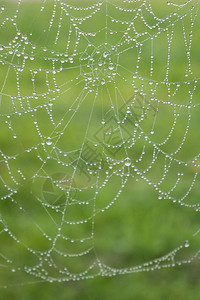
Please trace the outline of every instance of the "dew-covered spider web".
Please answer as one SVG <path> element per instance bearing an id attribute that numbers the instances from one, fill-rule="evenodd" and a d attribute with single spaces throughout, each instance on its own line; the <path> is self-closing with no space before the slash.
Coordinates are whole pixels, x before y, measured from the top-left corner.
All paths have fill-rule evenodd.
<path id="1" fill-rule="evenodd" d="M 128 0 L 80 1 L 76 0 L 10 1 L 0 1 L 0 243 L 0 286 L 43 281 L 65 281 L 148 271 L 198 262 L 200 247 L 199 239 L 200 153 L 200 111 L 199 4 L 198 0 L 151 1 L 145 0 Z"/>

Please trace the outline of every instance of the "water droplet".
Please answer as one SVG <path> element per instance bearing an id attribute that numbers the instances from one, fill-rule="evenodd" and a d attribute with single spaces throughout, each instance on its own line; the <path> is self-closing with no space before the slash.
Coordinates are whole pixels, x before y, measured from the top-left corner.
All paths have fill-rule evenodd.
<path id="1" fill-rule="evenodd" d="M 4 48 L 4 46 L 2 45 L 0 45 L 0 50 L 1 52 Z"/>
<path id="2" fill-rule="evenodd" d="M 32 60 L 34 60 L 34 56 L 30 56 L 30 60 L 34 61 Z"/>
<path id="3" fill-rule="evenodd" d="M 131 164 L 131 160 L 128 156 L 127 158 L 125 158 L 124 162 L 126 166 L 130 166 Z"/>
<path id="4" fill-rule="evenodd" d="M 151 79 L 149 82 L 149 85 L 152 85 L 153 83 L 153 81 Z"/>
<path id="5" fill-rule="evenodd" d="M 13 138 L 16 139 L 17 137 L 16 133 L 15 135 L 14 133 Z"/>
<path id="6" fill-rule="evenodd" d="M 105 59 L 108 55 L 108 52 L 106 50 L 103 54 L 103 56 Z"/>
<path id="7" fill-rule="evenodd" d="M 186 71 L 184 75 L 186 76 L 184 77 L 188 77 L 188 73 Z"/>
<path id="8" fill-rule="evenodd" d="M 154 130 L 152 130 L 151 129 L 150 134 L 154 134 Z"/>
<path id="9" fill-rule="evenodd" d="M 49 136 L 46 141 L 47 146 L 48 145 L 52 145 L 52 140 Z"/>
<path id="10" fill-rule="evenodd" d="M 105 120 L 102 120 L 101 123 L 103 126 L 105 124 Z"/>
<path id="11" fill-rule="evenodd" d="M 133 78 L 136 79 L 137 78 L 137 74 L 133 74 Z"/>
<path id="12" fill-rule="evenodd" d="M 190 245 L 189 241 L 187 239 L 184 243 L 184 247 L 188 248 Z"/>
<path id="13" fill-rule="evenodd" d="M 102 79 L 101 81 L 101 85 L 104 85 L 105 83 L 105 79 Z"/>
<path id="14" fill-rule="evenodd" d="M 71 56 L 69 56 L 69 62 L 72 63 L 73 63 L 73 57 Z"/>
<path id="15" fill-rule="evenodd" d="M 108 68 L 110 69 L 108 70 L 113 70 L 114 68 L 113 64 L 111 63 Z"/>

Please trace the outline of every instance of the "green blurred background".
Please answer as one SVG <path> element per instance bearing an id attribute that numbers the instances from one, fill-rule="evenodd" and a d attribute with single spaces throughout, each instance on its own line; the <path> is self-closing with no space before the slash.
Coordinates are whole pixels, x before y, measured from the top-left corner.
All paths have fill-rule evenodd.
<path id="1" fill-rule="evenodd" d="M 108 45 L 105 46 L 105 29 L 96 36 L 81 39 L 72 66 L 69 61 L 61 64 L 59 60 L 55 64 L 56 70 L 62 66 L 62 71 L 56 74 L 56 86 L 51 71 L 49 75 L 49 88 L 46 84 L 46 70 L 53 70 L 52 60 L 45 60 L 44 56 L 56 58 L 57 53 L 64 53 L 70 24 L 69 19 L 64 18 L 57 44 L 54 44 L 59 24 L 60 10 L 58 3 L 52 28 L 48 30 L 54 3 L 47 0 L 43 13 L 40 12 L 41 1 L 22 1 L 16 23 L 21 35 L 26 35 L 36 50 L 22 40 L 26 53 L 35 55 L 35 60 L 27 59 L 25 67 L 19 74 L 21 102 L 19 100 L 15 68 L 10 68 L 8 73 L 8 63 L 23 66 L 23 55 L 18 57 L 7 54 L 8 49 L 3 49 L 3 58 L 7 63 L 1 64 L 0 85 L 2 89 L 0 127 L 1 125 L 0 144 L 2 152 L 9 157 L 17 155 L 17 159 L 10 162 L 11 173 L 21 186 L 13 197 L 14 204 L 10 201 L 1 201 L 0 212 L 7 224 L 9 229 L 21 242 L 37 251 L 46 251 L 51 245 L 34 225 L 36 222 L 51 238 L 57 234 L 57 227 L 51 223 L 36 199 L 37 196 L 50 203 L 56 199 L 48 189 L 48 183 L 40 171 L 35 181 L 32 177 L 42 165 L 38 155 L 44 160 L 49 153 L 53 157 L 43 170 L 52 177 L 56 174 L 66 174 L 69 178 L 73 171 L 72 167 L 61 166 L 55 162 L 59 159 L 51 145 L 44 150 L 42 146 L 29 153 L 25 150 L 40 144 L 41 140 L 34 126 L 35 118 L 45 141 L 50 136 L 54 143 L 64 128 L 62 124 L 55 129 L 44 106 L 39 110 L 39 105 L 47 103 L 54 97 L 52 115 L 56 125 L 62 117 L 65 125 L 72 115 L 64 116 L 70 107 L 77 110 L 73 102 L 83 90 L 86 76 L 90 76 L 89 72 L 85 75 L 85 66 L 80 59 L 96 49 L 109 52 L 115 66 L 118 53 L 120 52 L 115 83 L 106 81 L 106 85 L 100 88 L 94 106 L 95 92 L 89 93 L 57 144 L 58 148 L 65 152 L 72 151 L 80 148 L 84 140 L 89 119 L 91 115 L 88 137 L 95 143 L 95 134 L 101 127 L 101 121 L 112 119 L 109 97 L 113 100 L 114 106 L 122 107 L 133 93 L 132 78 L 135 69 L 138 52 L 138 47 L 129 47 L 127 41 L 112 53 L 111 45 L 116 45 L 123 35 L 128 24 L 112 24 L 110 17 L 105 18 L 106 6 L 104 0 L 101 11 L 79 26 L 85 32 L 97 32 L 107 24 L 117 34 L 108 34 Z M 175 260 L 190 259 L 199 249 L 199 236 L 193 237 L 194 232 L 199 229 L 199 214 L 193 209 L 174 203 L 165 197 L 160 201 L 158 192 L 139 175 L 135 174 L 128 179 L 119 198 L 113 206 L 104 212 L 97 214 L 94 219 L 95 250 L 102 262 L 114 268 L 126 268 L 139 265 L 164 255 L 183 244 L 185 240 L 190 240 L 190 247 L 183 249 Z M 125 275 L 98 277 L 93 279 L 56 283 L 28 283 L 35 280 L 33 276 L 20 272 L 12 273 L 10 269 L 37 263 L 34 258 L 3 231 L 0 236 L 0 252 L 13 260 L 13 264 L 7 268 L 0 268 L 0 286 L 9 285 L 6 289 L 0 288 L 0 299 L 87 299 L 199 299 L 200 292 L 199 281 L 199 263 L 198 258 L 189 264 L 164 269 Z M 186 80 L 198 79 L 192 99 L 193 104 L 199 104 L 199 19 L 197 14 L 193 29 L 191 56 L 191 65 L 193 73 L 185 77 L 188 67 L 188 63 L 183 31 L 183 23 L 186 36 L 190 35 L 191 19 L 195 14 L 195 9 L 183 20 L 175 23 L 170 56 L 169 73 L 167 82 L 175 82 L 170 87 L 170 98 L 166 83 L 158 85 L 154 98 L 181 104 L 189 104 L 189 91 L 194 83 L 186 84 Z M 168 136 L 174 121 L 174 111 L 172 106 L 152 101 L 153 108 L 158 109 L 153 135 L 150 134 L 154 122 L 155 114 L 150 110 L 140 126 L 152 141 L 151 145 L 146 144 L 144 136 L 140 138 L 140 130 L 136 134 L 136 145 L 130 148 L 128 155 L 134 162 L 138 161 L 145 145 L 145 154 L 141 163 L 137 162 L 138 169 L 142 172 L 151 163 L 153 154 L 152 143 L 161 144 Z M 182 173 L 180 182 L 171 194 L 176 199 L 183 197 L 191 185 L 196 170 L 193 163 L 186 165 L 173 162 L 161 188 L 166 194 L 175 185 L 178 174 Z M 189 162 L 199 153 L 199 106 L 191 110 L 191 121 L 187 137 L 181 150 L 174 157 L 178 160 Z M 168 39 L 165 31 L 153 39 L 153 51 L 154 59 L 152 80 L 163 83 L 166 73 Z M 148 102 L 152 94 L 149 84 L 150 57 L 152 44 L 151 40 L 147 40 L 143 45 L 138 73 L 144 81 L 139 78 L 135 79 L 135 87 L 145 92 Z M 188 108 L 177 107 L 178 119 L 173 133 L 168 142 L 160 148 L 166 153 L 175 152 L 183 139 L 188 121 Z M 113 199 L 121 184 L 117 176 L 112 176 L 107 188 L 103 189 L 96 201 L 96 208 L 101 210 Z M 133 12 L 125 13 L 116 9 L 117 5 L 131 8 L 138 7 L 142 2 L 127 4 L 114 0 L 107 5 L 109 15 L 118 20 L 129 21 L 133 18 Z M 10 41 L 13 48 L 16 28 L 10 20 L 0 30 L 0 43 L 8 48 Z M 162 178 L 166 157 L 161 153 L 147 177 L 153 182 L 158 182 Z M 167 5 L 164 0 L 161 6 L 160 1 L 150 0 L 155 15 L 160 18 L 165 18 L 177 8 Z M 5 184 L 15 189 L 15 185 L 10 178 L 5 162 L 5 157 L 1 157 L 0 174 L 2 179 L 1 186 L 1 198 L 6 194 Z M 74 177 L 73 188 L 84 188 L 93 185 L 96 174 L 92 174 L 90 180 L 81 172 Z M 64 234 L 73 238 L 90 234 L 90 223 L 85 227 L 73 229 L 67 225 Z M 66 266 L 79 273 L 93 258 L 92 254 L 85 261 L 69 259 Z M 191 205 L 199 201 L 198 169 L 197 179 L 185 202 Z M 2 14 L 2 21 L 7 16 L 13 16 L 16 9 L 16 1 L 0 1 L 5 8 Z M 147 36 L 156 34 L 157 28 L 150 29 L 138 18 L 134 23 L 139 34 L 147 30 Z M 177 11 L 178 17 L 189 12 L 193 5 L 198 9 L 198 1 L 193 2 Z M 71 212 L 72 221 L 77 218 L 87 218 L 87 211 L 76 210 Z M 122 149 L 112 156 L 106 148 L 106 154 L 117 160 L 122 160 L 127 156 Z M 63 245 L 72 253 L 81 250 L 82 246 L 76 243 Z M 36 95 L 48 92 L 47 97 L 30 98 L 30 107 L 23 95 L 32 95 L 36 91 Z M 68 53 L 72 53 L 77 39 L 76 33 L 73 29 Z M 152 16 L 143 7 L 143 15 L 148 24 L 153 24 Z M 68 4 L 86 7 L 91 1 L 72 1 Z M 31 108 L 38 108 L 34 114 L 14 114 L 15 111 L 24 111 Z M 30 70 L 40 69 L 45 70 L 35 74 L 35 89 L 34 91 Z M 75 196 L 81 201 L 82 197 L 90 198 L 90 188 L 86 195 L 79 191 Z M 105 165 L 99 179 L 104 180 L 109 165 Z M 63 193 L 56 189 L 55 196 L 62 202 Z M 171 34 L 170 22 L 160 24 L 160 29 L 169 26 Z M 82 17 L 89 12 L 73 12 Z M 11 131 L 6 122 L 11 115 Z M 96 47 L 86 48 L 89 40 Z M 133 124 L 125 125 L 127 130 L 131 130 Z M 20 168 L 26 180 L 16 171 Z M 174 93 L 176 86 L 180 81 L 180 88 Z M 142 115 L 137 105 L 133 109 Z M 65 260 L 57 261 L 61 268 Z M 55 218 L 59 224 L 60 217 L 55 214 Z M 102 144 L 97 147 L 102 154 Z M 26 213 L 19 210 L 19 206 L 23 207 Z M 11 98 L 6 95 L 15 95 L 11 103 Z M 107 77 L 108 73 L 103 73 L 102 78 Z M 183 0 L 175 2 L 182 5 Z M 115 85 L 118 89 L 116 97 Z M 19 46 L 19 52 L 24 48 Z M 72 83 L 66 83 L 73 78 Z M 118 170 L 123 167 L 120 163 Z M 5 263 L 2 258 L 1 264 Z"/>

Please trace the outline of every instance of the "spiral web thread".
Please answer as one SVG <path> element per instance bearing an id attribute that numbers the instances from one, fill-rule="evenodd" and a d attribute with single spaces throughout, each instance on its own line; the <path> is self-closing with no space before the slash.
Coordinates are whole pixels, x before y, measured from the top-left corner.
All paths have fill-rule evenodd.
<path id="1" fill-rule="evenodd" d="M 198 56 L 192 46 L 198 44 L 199 1 L 165 2 L 165 15 L 159 13 L 159 2 L 145 0 L 101 1 L 80 2 L 79 1 L 39 1 L 37 10 L 27 26 L 23 26 L 24 7 L 31 9 L 31 4 L 25 1 L 5 2 L 0 9 L 0 62 L 1 68 L 0 105 L 1 135 L 0 166 L 1 203 L 0 210 L 0 265 L 2 286 L 39 281 L 65 281 L 146 271 L 192 263 L 199 255 L 198 241 L 199 235 L 198 225 L 189 237 L 178 241 L 176 246 L 163 255 L 133 266 L 115 267 L 105 263 L 96 246 L 96 223 L 122 199 L 124 191 L 133 184 L 131 192 L 134 202 L 134 183 L 142 182 L 148 186 L 154 194 L 154 205 L 162 205 L 167 202 L 170 206 L 187 211 L 197 220 L 199 210 L 198 194 L 199 186 L 199 134 L 190 130 L 198 123 L 199 99 Z M 112 194 L 107 192 L 113 185 Z M 180 43 L 181 53 L 177 54 Z"/>

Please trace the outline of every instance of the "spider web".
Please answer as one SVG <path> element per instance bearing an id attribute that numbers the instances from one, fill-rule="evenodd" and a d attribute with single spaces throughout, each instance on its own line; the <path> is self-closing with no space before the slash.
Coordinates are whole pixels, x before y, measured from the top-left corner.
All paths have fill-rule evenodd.
<path id="1" fill-rule="evenodd" d="M 180 1 L 163 3 L 164 9 L 160 10 L 158 1 L 134 0 L 114 1 L 40 1 L 33 7 L 31 3 L 20 0 L 16 2 L 3 1 L 0 10 L 0 63 L 1 67 L 0 84 L 0 111 L 1 133 L 0 169 L 0 258 L 1 286 L 38 281 L 67 281 L 153 270 L 191 263 L 199 257 L 199 164 L 199 134 L 195 129 L 199 123 L 199 64 L 198 51 L 199 1 Z M 149 237 L 149 244 L 153 246 L 147 258 L 139 255 L 142 248 L 143 234 Z M 165 230 L 171 213 L 173 221 L 168 222 L 173 237 L 165 235 Z M 140 214 L 141 230 L 136 232 L 135 221 Z M 125 229 L 131 226 L 133 235 L 127 237 Z M 159 213 L 154 213 L 154 207 L 159 207 Z M 156 251 L 161 242 L 162 250 Z M 127 218 L 131 211 L 132 219 Z M 128 259 L 123 258 L 128 254 Z"/>

